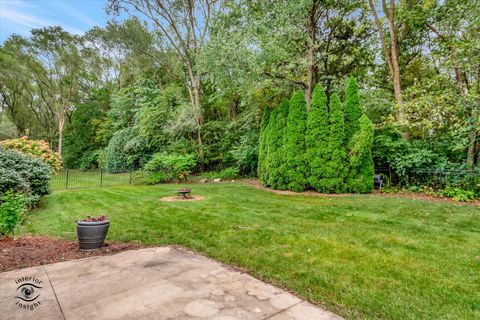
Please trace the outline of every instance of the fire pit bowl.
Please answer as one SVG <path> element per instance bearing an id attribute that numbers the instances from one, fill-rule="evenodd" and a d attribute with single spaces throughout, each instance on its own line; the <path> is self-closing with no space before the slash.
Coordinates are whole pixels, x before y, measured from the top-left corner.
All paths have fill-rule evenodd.
<path id="1" fill-rule="evenodd" d="M 176 190 L 177 196 L 177 197 L 183 199 L 187 199 L 191 198 L 190 193 L 191 193 L 191 189 L 187 188 L 183 188 Z"/>

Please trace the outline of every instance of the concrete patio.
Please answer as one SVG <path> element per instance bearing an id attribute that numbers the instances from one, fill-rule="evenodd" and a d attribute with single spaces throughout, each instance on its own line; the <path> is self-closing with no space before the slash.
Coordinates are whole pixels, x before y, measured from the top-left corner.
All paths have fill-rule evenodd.
<path id="1" fill-rule="evenodd" d="M 342 319 L 283 290 L 258 280 L 248 275 L 232 269 L 218 262 L 177 247 L 160 247 L 129 251 L 109 256 L 95 257 L 43 266 L 0 273 L 0 319 L 11 319 L 191 319 L 240 320 L 246 319 L 295 320 L 313 319 L 318 320 Z M 20 292 L 23 287 L 31 290 L 26 292 Z"/>

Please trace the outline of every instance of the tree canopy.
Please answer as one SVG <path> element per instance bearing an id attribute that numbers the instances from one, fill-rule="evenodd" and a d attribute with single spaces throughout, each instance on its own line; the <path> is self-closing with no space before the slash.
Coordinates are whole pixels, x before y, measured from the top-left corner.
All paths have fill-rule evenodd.
<path id="1" fill-rule="evenodd" d="M 414 169 L 473 169 L 479 166 L 480 136 L 480 3 L 476 0 L 419 1 L 321 1 L 317 0 L 285 1 L 262 0 L 258 1 L 186 1 L 110 0 L 107 7 L 110 20 L 105 27 L 94 27 L 83 34 L 74 36 L 57 25 L 32 30 L 29 36 L 12 35 L 0 47 L 0 139 L 23 137 L 44 140 L 62 155 L 66 167 L 132 169 L 142 168 L 156 153 L 193 154 L 197 160 L 196 172 L 236 167 L 242 174 L 255 175 L 260 161 L 258 174 L 263 181 L 283 188 L 302 189 L 306 187 L 337 189 L 333 174 L 354 175 L 358 183 L 372 171 L 342 171 L 342 163 L 351 169 L 359 164 L 372 165 L 355 146 L 359 140 L 368 138 L 374 166 L 388 167 L 399 173 Z M 286 182 L 278 179 L 286 162 L 295 167 Z M 281 147 L 270 154 L 265 142 L 274 138 Z M 262 168 L 270 165 L 277 168 L 270 183 Z M 302 160 L 300 154 L 286 156 L 285 148 L 304 152 L 309 158 Z M 330 130 L 343 131 L 344 138 L 333 142 Z M 279 117 L 285 121 L 272 125 L 266 120 Z M 300 108 L 301 92 L 305 103 L 305 110 Z M 328 163 L 330 170 L 318 170 Z M 293 97 L 289 104 L 280 102 Z"/>

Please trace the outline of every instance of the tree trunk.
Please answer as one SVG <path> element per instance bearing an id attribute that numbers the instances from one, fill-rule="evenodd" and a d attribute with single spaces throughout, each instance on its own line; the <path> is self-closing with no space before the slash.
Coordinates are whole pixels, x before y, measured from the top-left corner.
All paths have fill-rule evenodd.
<path id="1" fill-rule="evenodd" d="M 310 110 L 311 99 L 314 83 L 314 75 L 315 71 L 314 60 L 314 50 L 312 45 L 309 45 L 308 52 L 307 51 L 308 60 L 309 66 L 308 64 L 307 81 L 305 87 L 305 95 L 307 112 L 311 111 Z"/>
<path id="2" fill-rule="evenodd" d="M 471 134 L 470 135 L 469 143 L 467 153 L 467 164 L 469 168 L 474 168 L 475 165 L 476 147 L 477 134 L 475 130 L 472 130 Z"/>
<path id="3" fill-rule="evenodd" d="M 402 94 L 400 69 L 399 64 L 399 43 L 397 31 L 395 24 L 395 1 L 391 0 L 388 6 L 385 0 L 381 1 L 385 17 L 387 21 L 390 37 L 390 44 L 388 44 L 383 31 L 383 25 L 380 19 L 379 19 L 375 5 L 372 0 L 367 0 L 374 18 L 374 21 L 378 31 L 382 48 L 383 48 L 385 59 L 389 68 L 390 74 L 392 78 L 395 100 L 398 106 L 397 119 L 401 124 L 405 119 L 405 113 Z M 409 136 L 407 132 L 402 132 L 402 137 L 407 141 Z"/>
<path id="4" fill-rule="evenodd" d="M 467 163 L 470 168 L 474 168 L 476 163 L 476 158 L 478 151 L 479 153 L 478 146 L 479 143 L 478 138 L 478 125 L 480 122 L 480 100 L 478 100 L 472 111 L 472 117 L 475 119 L 470 133 L 469 142 L 467 152 Z"/>
<path id="5" fill-rule="evenodd" d="M 197 125 L 197 137 L 199 146 L 198 151 L 199 160 L 203 163 L 204 159 L 204 155 L 202 139 L 201 134 L 201 129 L 203 122 L 202 109 L 200 97 L 201 97 L 201 83 L 199 75 L 195 75 L 194 78 L 193 85 L 194 105 L 196 121 Z"/>
<path id="6" fill-rule="evenodd" d="M 58 153 L 61 157 L 62 155 L 63 137 L 63 130 L 65 122 L 65 114 L 63 110 L 59 112 L 58 119 Z"/>
<path id="7" fill-rule="evenodd" d="M 316 14 L 318 7 L 318 1 L 313 1 L 312 5 L 309 12 L 306 23 L 306 29 L 308 36 L 308 40 L 306 54 L 308 64 L 307 77 L 304 90 L 305 94 L 307 112 L 311 111 L 310 110 L 311 98 L 315 83 L 316 71 L 315 55 L 316 37 L 316 31 L 317 27 Z"/>

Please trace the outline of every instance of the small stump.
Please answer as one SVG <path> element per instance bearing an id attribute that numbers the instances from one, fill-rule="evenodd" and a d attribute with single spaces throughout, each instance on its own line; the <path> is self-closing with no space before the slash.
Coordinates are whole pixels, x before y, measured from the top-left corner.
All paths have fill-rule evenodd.
<path id="1" fill-rule="evenodd" d="M 191 199 L 192 197 L 190 195 L 191 191 L 192 190 L 187 188 L 184 188 L 176 190 L 177 194 L 177 198 L 182 199 Z"/>

